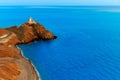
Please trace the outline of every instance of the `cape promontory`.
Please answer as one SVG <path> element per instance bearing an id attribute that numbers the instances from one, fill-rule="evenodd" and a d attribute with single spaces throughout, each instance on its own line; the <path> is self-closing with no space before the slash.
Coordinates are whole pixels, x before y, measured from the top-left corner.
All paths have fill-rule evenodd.
<path id="1" fill-rule="evenodd" d="M 57 37 L 53 35 L 50 31 L 45 29 L 45 27 L 44 27 L 40 24 L 32 20 L 32 19 L 31 17 L 29 21 L 24 23 L 23 25 L 19 26 L 12 26 L 8 28 L 2 29 L 0 29 L 0 80 L 40 80 L 40 79 L 33 66 L 31 62 L 23 57 L 21 54 L 21 50 L 17 48 L 18 43 L 19 44 L 23 44 L 28 43 L 35 40 L 49 40 L 54 39 Z"/>

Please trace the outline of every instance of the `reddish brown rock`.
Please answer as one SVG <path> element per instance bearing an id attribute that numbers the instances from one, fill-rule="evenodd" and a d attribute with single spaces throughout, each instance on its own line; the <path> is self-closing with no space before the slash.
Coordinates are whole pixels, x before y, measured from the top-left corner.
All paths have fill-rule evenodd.
<path id="1" fill-rule="evenodd" d="M 21 55 L 21 51 L 16 47 L 17 44 L 21 44 L 28 43 L 34 40 L 49 40 L 57 38 L 50 32 L 51 31 L 46 30 L 43 26 L 38 23 L 34 22 L 33 23 L 31 19 L 30 22 L 27 22 L 20 26 L 15 26 L 8 28 L 4 29 L 0 29 L 0 80 L 41 80 L 38 77 L 38 76 L 32 64 Z"/>
<path id="2" fill-rule="evenodd" d="M 11 32 L 13 32 L 17 35 L 19 42 L 17 43 L 27 43 L 34 40 L 47 40 L 54 39 L 57 37 L 53 35 L 50 31 L 46 30 L 43 26 L 38 23 L 35 23 L 31 24 L 28 22 L 25 23 L 21 26 L 19 27 L 15 26 L 5 29 Z"/>
<path id="3" fill-rule="evenodd" d="M 9 31 L 4 29 L 0 29 L 0 37 L 4 35 L 9 33 Z"/>

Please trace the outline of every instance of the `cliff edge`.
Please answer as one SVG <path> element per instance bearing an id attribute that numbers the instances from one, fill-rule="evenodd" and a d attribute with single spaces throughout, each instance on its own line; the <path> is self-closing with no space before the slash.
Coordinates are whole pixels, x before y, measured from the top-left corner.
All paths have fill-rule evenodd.
<path id="1" fill-rule="evenodd" d="M 21 54 L 21 50 L 17 48 L 17 46 L 15 45 L 28 43 L 35 40 L 49 40 L 54 39 L 57 37 L 53 35 L 50 31 L 45 29 L 45 27 L 44 27 L 40 24 L 34 21 L 30 18 L 29 22 L 27 22 L 20 26 L 13 26 L 9 28 L 1 29 L 0 30 L 0 80 L 40 80 L 40 79 L 33 66 L 30 61 L 29 61 L 22 56 Z"/>

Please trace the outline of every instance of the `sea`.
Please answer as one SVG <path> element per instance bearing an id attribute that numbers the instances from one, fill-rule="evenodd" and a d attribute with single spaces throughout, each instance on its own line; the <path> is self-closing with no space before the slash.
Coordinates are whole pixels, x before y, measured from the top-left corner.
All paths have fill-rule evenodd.
<path id="1" fill-rule="evenodd" d="M 31 6 L 0 6 L 0 28 L 5 28 L 16 25 L 19 26 L 23 24 L 28 21 L 29 17 L 31 17 L 36 21 L 41 24 L 47 29 L 51 31 L 52 33 L 58 37 L 58 38 L 54 40 L 44 41 L 35 41 L 31 43 L 27 44 L 19 45 L 20 50 L 21 49 L 23 54 L 25 58 L 30 60 L 33 64 L 42 80 L 120 80 L 120 6 L 42 6 L 38 5 L 34 6 L 35 5 Z"/>

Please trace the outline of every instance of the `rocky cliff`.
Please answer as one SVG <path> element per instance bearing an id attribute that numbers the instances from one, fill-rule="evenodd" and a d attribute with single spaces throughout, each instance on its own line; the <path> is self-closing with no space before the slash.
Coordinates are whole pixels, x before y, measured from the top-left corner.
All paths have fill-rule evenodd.
<path id="1" fill-rule="evenodd" d="M 34 22 L 36 23 L 27 22 L 22 25 L 20 26 L 13 26 L 9 28 L 4 29 L 0 29 L 0 80 L 40 80 L 37 75 L 35 70 L 31 63 L 31 62 L 26 59 L 21 55 L 21 51 L 16 47 L 19 43 L 20 44 L 28 43 L 35 40 L 49 40 L 54 39 L 57 37 L 55 36 L 49 31 L 45 29 L 46 28 L 41 25 L 41 24 Z"/>

